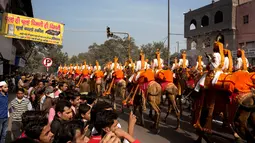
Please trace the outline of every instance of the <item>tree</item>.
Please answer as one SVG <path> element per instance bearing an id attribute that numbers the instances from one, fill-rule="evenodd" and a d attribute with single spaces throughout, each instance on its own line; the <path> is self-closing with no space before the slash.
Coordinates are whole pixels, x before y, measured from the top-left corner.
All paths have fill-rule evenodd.
<path id="1" fill-rule="evenodd" d="M 82 63 L 85 59 L 87 63 L 90 64 L 94 65 L 96 60 L 102 65 L 105 64 L 110 61 L 114 61 L 113 60 L 115 56 L 118 57 L 119 61 L 119 62 L 123 63 L 127 60 L 128 54 L 128 46 L 130 43 L 131 50 L 131 54 L 133 59 L 137 59 L 139 57 L 138 46 L 135 45 L 135 41 L 132 37 L 130 42 L 125 38 L 123 39 L 117 38 L 115 39 L 110 39 L 101 44 L 94 43 L 88 47 L 88 52 L 83 53 L 79 53 L 77 56 L 75 55 L 70 58 L 68 62 L 69 63 Z"/>
<path id="2" fill-rule="evenodd" d="M 33 45 L 29 51 L 26 52 L 30 53 L 26 60 L 27 60 L 26 65 L 25 67 L 20 69 L 21 71 L 26 72 L 45 72 L 46 70 L 42 63 L 43 58 L 48 57 L 52 59 L 53 61 L 53 63 L 50 69 L 49 68 L 49 72 L 56 72 L 57 69 L 60 64 L 63 64 L 64 61 L 68 61 L 68 54 L 63 52 L 62 51 L 62 46 L 44 43 L 36 42 L 34 42 Z"/>
<path id="3" fill-rule="evenodd" d="M 145 57 L 151 61 L 151 60 L 155 59 L 155 54 L 158 48 L 160 51 L 160 55 L 163 60 L 164 58 L 165 63 L 167 60 L 168 56 L 167 56 L 168 54 L 167 47 L 165 47 L 163 42 L 152 42 L 154 43 L 149 43 L 145 45 L 143 45 L 141 46 L 141 50 L 145 53 Z"/>

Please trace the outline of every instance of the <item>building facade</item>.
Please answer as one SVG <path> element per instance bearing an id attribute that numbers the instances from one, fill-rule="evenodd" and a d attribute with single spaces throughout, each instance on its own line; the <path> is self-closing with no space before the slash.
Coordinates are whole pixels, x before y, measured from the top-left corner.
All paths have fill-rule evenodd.
<path id="1" fill-rule="evenodd" d="M 249 60 L 252 65 L 255 65 L 255 27 L 254 29 L 255 21 L 255 0 L 239 5 L 237 8 L 237 15 L 236 19 L 237 25 L 237 33 L 236 31 L 237 37 L 236 43 L 238 47 L 239 48 L 244 48 L 246 52 L 246 56 Z"/>
<path id="2" fill-rule="evenodd" d="M 28 50 L 30 49 L 30 41 L 16 39 L 8 38 L 2 35 L 0 35 L 0 76 L 1 80 L 7 75 L 12 74 L 10 73 L 16 70 L 19 66 L 18 64 L 17 66 L 15 61 L 19 58 L 25 59 L 27 51 Z M 31 0 L 0 0 L 0 20 L 1 22 L 2 18 L 1 14 L 4 12 L 27 16 L 29 17 L 33 17 L 33 12 Z M 0 26 L 1 28 L 1 23 Z"/>
<path id="3" fill-rule="evenodd" d="M 185 18 L 184 33 L 184 37 L 187 38 L 187 53 L 191 56 L 204 55 L 204 52 L 211 53 L 212 51 L 214 42 L 221 36 L 221 41 L 224 45 L 224 47 L 234 51 L 237 49 L 236 41 L 237 39 L 237 26 L 236 21 L 237 7 L 242 4 L 253 0 L 220 0 L 218 1 L 212 1 L 212 3 L 203 7 L 199 8 L 195 10 L 191 10 L 184 14 Z"/>

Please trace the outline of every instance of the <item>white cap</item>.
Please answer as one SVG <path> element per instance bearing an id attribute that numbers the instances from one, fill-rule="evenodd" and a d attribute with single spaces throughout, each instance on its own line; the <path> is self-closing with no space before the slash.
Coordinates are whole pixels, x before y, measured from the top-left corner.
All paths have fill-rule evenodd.
<path id="1" fill-rule="evenodd" d="M 8 84 L 4 81 L 1 81 L 0 83 L 0 87 L 5 86 L 3 85 L 7 85 Z"/>

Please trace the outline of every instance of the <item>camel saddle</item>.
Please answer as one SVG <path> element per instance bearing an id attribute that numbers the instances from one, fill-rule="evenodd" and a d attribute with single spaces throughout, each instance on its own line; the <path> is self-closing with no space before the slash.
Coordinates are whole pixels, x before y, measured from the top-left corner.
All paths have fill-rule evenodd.
<path id="1" fill-rule="evenodd" d="M 232 93 L 233 91 L 234 93 L 235 86 L 235 82 L 233 77 L 232 74 L 227 74 L 224 73 L 220 74 L 220 75 L 217 82 L 213 87 L 214 88 L 221 90 L 226 90 Z"/>
<path id="2" fill-rule="evenodd" d="M 95 72 L 95 76 L 98 80 L 98 78 L 103 78 L 104 77 L 104 73 L 101 71 L 97 71 Z"/>
<path id="3" fill-rule="evenodd" d="M 118 70 L 114 71 L 112 76 L 116 79 L 123 79 L 124 77 L 124 72 L 121 70 Z"/>
<path id="4" fill-rule="evenodd" d="M 142 71 L 140 74 L 140 78 L 139 76 L 138 81 L 139 84 L 146 83 L 152 81 L 154 81 L 155 80 L 154 75 L 154 74 L 153 70 L 149 69 L 149 70 Z"/>
<path id="5" fill-rule="evenodd" d="M 218 81 L 214 86 L 213 88 L 226 90 L 232 93 L 235 91 L 237 91 L 241 93 L 247 93 L 251 91 L 251 87 L 253 87 L 253 83 L 250 76 L 249 77 L 249 73 L 244 71 L 238 71 L 231 74 L 224 74 L 224 73 L 220 75 Z"/>
<path id="6" fill-rule="evenodd" d="M 173 72 L 170 70 L 162 70 L 158 71 L 158 73 L 156 75 L 156 79 L 160 81 L 161 82 L 169 82 L 173 83 Z"/>

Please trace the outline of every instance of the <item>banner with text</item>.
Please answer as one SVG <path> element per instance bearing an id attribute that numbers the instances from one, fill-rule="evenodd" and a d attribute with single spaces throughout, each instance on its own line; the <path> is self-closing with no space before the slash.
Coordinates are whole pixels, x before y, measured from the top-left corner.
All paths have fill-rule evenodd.
<path id="1" fill-rule="evenodd" d="M 47 43 L 52 44 L 62 45 L 62 41 L 64 29 L 64 25 L 59 23 L 48 21 L 43 20 L 35 18 L 26 17 L 24 16 L 7 13 L 2 14 L 2 30 L 1 34 L 5 35 L 6 36 L 4 37 L 21 39 L 34 41 Z"/>

